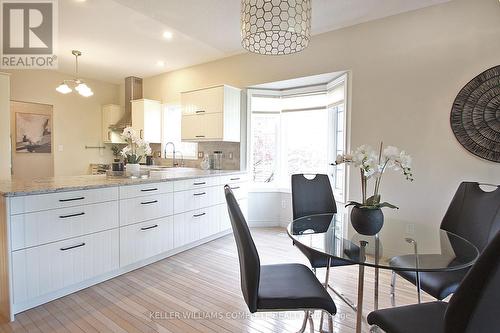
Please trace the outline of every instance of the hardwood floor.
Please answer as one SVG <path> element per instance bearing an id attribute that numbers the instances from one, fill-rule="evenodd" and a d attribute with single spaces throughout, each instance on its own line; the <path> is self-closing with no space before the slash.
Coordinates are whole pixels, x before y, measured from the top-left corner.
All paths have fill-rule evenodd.
<path id="1" fill-rule="evenodd" d="M 14 322 L 0 326 L 1 332 L 168 332 L 173 333 L 196 332 L 294 332 L 299 329 L 303 318 L 301 312 L 261 313 L 250 315 L 242 297 L 239 280 L 239 269 L 235 244 L 232 234 L 150 265 L 19 314 Z M 284 229 L 276 228 L 254 228 L 252 232 L 263 264 L 294 262 L 307 263 L 302 254 L 293 246 Z M 355 301 L 357 284 L 357 265 L 333 269 L 330 281 L 336 288 Z M 354 332 L 356 314 L 336 297 L 333 297 L 339 310 L 334 319 L 335 332 Z M 398 278 L 396 303 L 400 305 L 417 302 L 414 286 Z M 390 307 L 389 291 L 390 272 L 382 270 L 380 278 L 380 307 Z M 373 308 L 373 270 L 367 267 L 365 285 L 365 314 Z M 319 311 L 315 316 L 315 329 L 319 327 Z M 318 277 L 323 280 L 323 270 L 319 270 Z M 364 331 L 368 332 L 368 326 L 365 322 Z M 424 301 L 432 299 L 424 295 Z"/>

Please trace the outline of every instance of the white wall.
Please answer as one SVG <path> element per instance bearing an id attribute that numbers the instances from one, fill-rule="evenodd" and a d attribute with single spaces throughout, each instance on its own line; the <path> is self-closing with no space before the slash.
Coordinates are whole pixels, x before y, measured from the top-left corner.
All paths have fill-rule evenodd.
<path id="1" fill-rule="evenodd" d="M 9 74 L 4 73 L 0 73 L 0 179 L 10 179 L 10 168 L 11 164 L 10 153 L 10 101 L 9 99 L 10 93 Z"/>
<path id="2" fill-rule="evenodd" d="M 401 146 L 414 156 L 415 183 L 406 183 L 400 176 L 391 175 L 385 179 L 382 188 L 383 199 L 400 206 L 399 211 L 386 211 L 387 219 L 403 224 L 409 223 L 438 225 L 459 182 L 463 180 L 473 180 L 500 183 L 500 165 L 477 158 L 461 147 L 454 137 L 449 124 L 449 114 L 455 96 L 468 81 L 486 69 L 500 64 L 500 3 L 496 0 L 455 0 L 447 3 L 346 28 L 313 37 L 308 49 L 295 55 L 277 57 L 243 54 L 145 79 L 145 98 L 160 99 L 165 102 L 178 101 L 180 91 L 224 83 L 243 88 L 251 85 L 343 70 L 351 70 L 351 140 L 352 148 L 365 143 L 375 146 L 382 140 L 386 143 Z M 350 199 L 359 199 L 358 172 L 351 174 Z"/>
<path id="3" fill-rule="evenodd" d="M 16 70 L 11 72 L 11 100 L 39 103 L 53 105 L 53 124 L 54 176 L 60 176 L 89 174 L 89 163 L 109 163 L 112 159 L 112 154 L 108 146 L 103 152 L 96 149 L 84 149 L 85 145 L 94 146 L 101 146 L 102 138 L 101 125 L 102 121 L 101 112 L 101 104 L 119 103 L 119 85 L 93 80 L 86 80 L 87 84 L 93 89 L 94 96 L 86 98 L 74 93 L 64 95 L 56 92 L 55 88 L 65 79 L 69 79 L 73 77 L 55 71 L 45 70 Z M 58 151 L 59 145 L 63 145 L 63 151 Z"/>

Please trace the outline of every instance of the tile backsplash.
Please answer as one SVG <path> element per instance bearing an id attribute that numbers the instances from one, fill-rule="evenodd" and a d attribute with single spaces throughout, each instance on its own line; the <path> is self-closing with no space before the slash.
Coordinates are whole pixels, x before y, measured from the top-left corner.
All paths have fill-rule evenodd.
<path id="1" fill-rule="evenodd" d="M 198 152 L 203 152 L 204 156 L 213 154 L 214 151 L 222 151 L 223 155 L 222 164 L 222 170 L 240 170 L 240 143 L 228 142 L 199 142 L 198 145 Z M 184 162 L 185 167 L 200 168 L 200 164 L 203 158 L 195 159 L 185 159 Z M 172 161 L 171 159 L 156 158 L 155 163 L 162 165 L 171 165 Z M 160 151 L 159 147 L 151 145 L 154 152 L 155 151 Z"/>

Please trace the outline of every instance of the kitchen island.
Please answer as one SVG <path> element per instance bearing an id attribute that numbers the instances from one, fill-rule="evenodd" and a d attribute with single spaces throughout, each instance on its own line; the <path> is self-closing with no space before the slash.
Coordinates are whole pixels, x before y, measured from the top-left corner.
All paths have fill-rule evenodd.
<path id="1" fill-rule="evenodd" d="M 159 177 L 143 179 L 120 178 L 97 176 L 60 177 L 27 181 L 0 181 L 0 273 L 0 312 L 5 320 L 14 320 L 14 314 L 47 302 L 217 238 L 230 232 L 230 222 L 225 203 L 223 186 L 229 183 L 245 214 L 247 205 L 247 174 L 242 171 L 208 171 L 180 168 L 166 171 Z"/>

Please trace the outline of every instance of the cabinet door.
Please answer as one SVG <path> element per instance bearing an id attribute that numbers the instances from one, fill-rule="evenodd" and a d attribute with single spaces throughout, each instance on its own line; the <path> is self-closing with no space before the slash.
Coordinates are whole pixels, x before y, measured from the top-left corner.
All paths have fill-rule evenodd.
<path id="1" fill-rule="evenodd" d="M 210 114 L 207 114 L 199 118 L 204 118 L 203 121 L 204 130 L 203 133 L 206 139 L 214 140 L 215 139 L 219 140 L 223 140 L 224 136 L 223 130 L 224 124 L 223 113 L 214 113 Z"/>
<path id="2" fill-rule="evenodd" d="M 223 113 L 212 113 L 210 114 L 205 114 L 187 115 L 182 117 L 182 123 L 181 134 L 182 140 L 196 141 L 213 140 L 223 140 Z"/>
<path id="3" fill-rule="evenodd" d="M 224 86 L 219 86 L 215 87 L 188 92 L 182 93 L 181 98 L 182 109 L 183 115 L 190 115 L 203 113 L 207 114 L 212 113 L 222 113 L 224 108 Z"/>
<path id="4" fill-rule="evenodd" d="M 182 116 L 181 125 L 181 139 L 183 140 L 192 141 L 199 140 L 204 138 L 202 126 L 201 122 L 199 120 L 198 116 L 194 115 L 188 115 Z"/>
<path id="5" fill-rule="evenodd" d="M 135 262 L 143 260 L 160 254 L 173 249 L 173 216 L 149 221 L 120 228 L 120 266 L 124 267 Z"/>
<path id="6" fill-rule="evenodd" d="M 119 243 L 118 228 L 77 238 L 12 252 L 13 286 L 14 303 L 17 304 L 29 301 L 38 297 L 76 284 L 119 268 Z"/>

